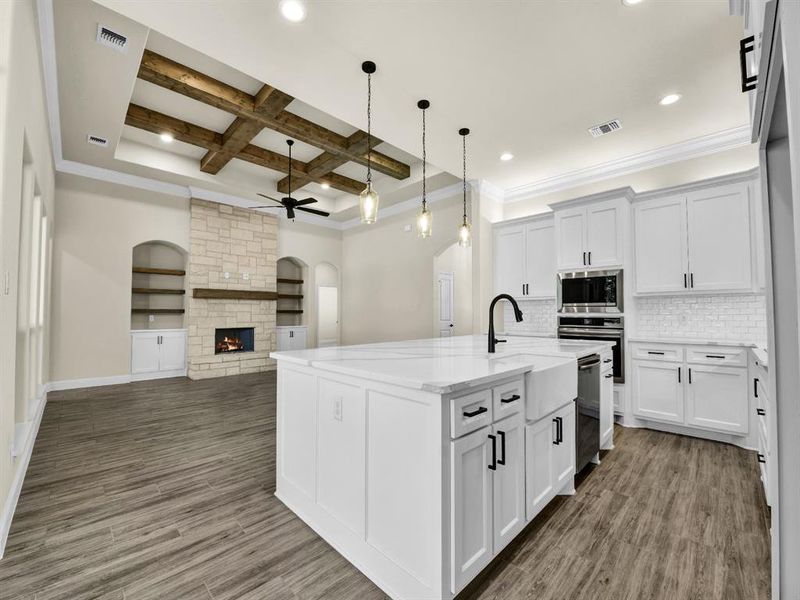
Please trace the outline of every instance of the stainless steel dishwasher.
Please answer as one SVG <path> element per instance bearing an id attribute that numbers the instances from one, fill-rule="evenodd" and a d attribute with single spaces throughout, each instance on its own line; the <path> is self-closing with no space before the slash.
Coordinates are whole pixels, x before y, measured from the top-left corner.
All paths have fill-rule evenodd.
<path id="1" fill-rule="evenodd" d="M 595 461 L 599 454 L 600 436 L 599 408 L 600 396 L 600 357 L 596 353 L 578 360 L 578 395 L 576 401 L 576 473 L 581 471 L 589 462 Z"/>

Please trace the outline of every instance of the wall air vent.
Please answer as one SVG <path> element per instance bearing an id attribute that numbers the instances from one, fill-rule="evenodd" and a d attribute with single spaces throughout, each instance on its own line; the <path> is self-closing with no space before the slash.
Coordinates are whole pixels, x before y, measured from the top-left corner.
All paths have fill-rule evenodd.
<path id="1" fill-rule="evenodd" d="M 99 24 L 98 24 L 96 41 L 100 44 L 114 49 L 125 54 L 127 47 L 128 38 L 127 37 Z"/>
<path id="2" fill-rule="evenodd" d="M 87 143 L 103 147 L 108 147 L 108 139 L 95 135 L 89 134 L 87 137 Z"/>
<path id="3" fill-rule="evenodd" d="M 613 132 L 621 129 L 621 122 L 617 119 L 615 119 L 610 121 L 590 127 L 588 130 L 592 137 L 599 137 Z"/>

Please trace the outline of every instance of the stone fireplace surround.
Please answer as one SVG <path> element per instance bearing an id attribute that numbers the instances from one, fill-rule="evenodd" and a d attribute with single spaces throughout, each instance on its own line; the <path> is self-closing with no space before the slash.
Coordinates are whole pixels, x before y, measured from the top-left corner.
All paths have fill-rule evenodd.
<path id="1" fill-rule="evenodd" d="M 229 206 L 196 199 L 191 199 L 191 221 L 187 326 L 188 332 L 187 360 L 188 376 L 192 379 L 199 379 L 265 371 L 275 369 L 274 361 L 267 356 L 276 346 L 276 301 L 215 299 L 193 298 L 191 290 L 198 288 L 269 291 L 276 292 L 277 250 L 277 217 Z M 215 353 L 215 328 L 254 327 L 256 349 L 252 352 Z"/>

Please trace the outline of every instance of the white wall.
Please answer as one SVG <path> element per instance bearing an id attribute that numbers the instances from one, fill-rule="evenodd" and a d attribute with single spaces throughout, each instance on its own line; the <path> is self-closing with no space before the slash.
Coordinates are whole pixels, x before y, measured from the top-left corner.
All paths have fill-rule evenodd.
<path id="1" fill-rule="evenodd" d="M 2 551 L 18 489 L 21 484 L 26 459 L 22 457 L 13 458 L 10 451 L 16 432 L 25 431 L 27 439 L 31 439 L 34 427 L 29 425 L 36 414 L 17 414 L 15 366 L 18 346 L 30 333 L 23 328 L 17 329 L 18 305 L 21 295 L 18 286 L 18 272 L 20 252 L 20 218 L 23 201 L 23 148 L 27 146 L 31 174 L 45 211 L 52 222 L 54 215 L 54 173 L 42 76 L 35 4 L 34 0 L 20 0 L 13 2 L 0 2 L 0 199 L 0 349 L 0 501 L 2 508 L 0 515 L 0 556 Z M 43 364 L 38 365 L 46 379 L 47 368 L 49 316 L 46 305 L 43 316 Z M 45 292 L 50 285 L 46 279 Z"/>
<path id="2" fill-rule="evenodd" d="M 51 381 L 118 376 L 130 374 L 130 347 L 132 264 L 132 249 L 141 243 L 156 240 L 168 242 L 188 251 L 190 220 L 188 199 L 151 192 L 71 175 L 59 174 L 57 178 L 56 195 L 59 212 L 55 227 L 53 288 L 52 292 Z M 80 351 L 75 350 L 80 340 Z"/>

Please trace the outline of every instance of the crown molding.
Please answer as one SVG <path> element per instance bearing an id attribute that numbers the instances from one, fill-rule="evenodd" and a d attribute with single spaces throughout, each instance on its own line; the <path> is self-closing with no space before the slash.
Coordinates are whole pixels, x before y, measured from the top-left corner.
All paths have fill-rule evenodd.
<path id="1" fill-rule="evenodd" d="M 56 166 L 63 160 L 61 133 L 56 52 L 55 40 L 53 0 L 37 0 L 37 13 L 39 28 L 39 35 L 46 104 L 47 108 L 53 158 Z"/>
<path id="2" fill-rule="evenodd" d="M 750 128 L 747 124 L 742 126 L 710 134 L 623 158 L 572 171 L 519 186 L 506 189 L 504 202 L 515 202 L 620 176 L 651 168 L 736 148 L 750 144 Z"/>

